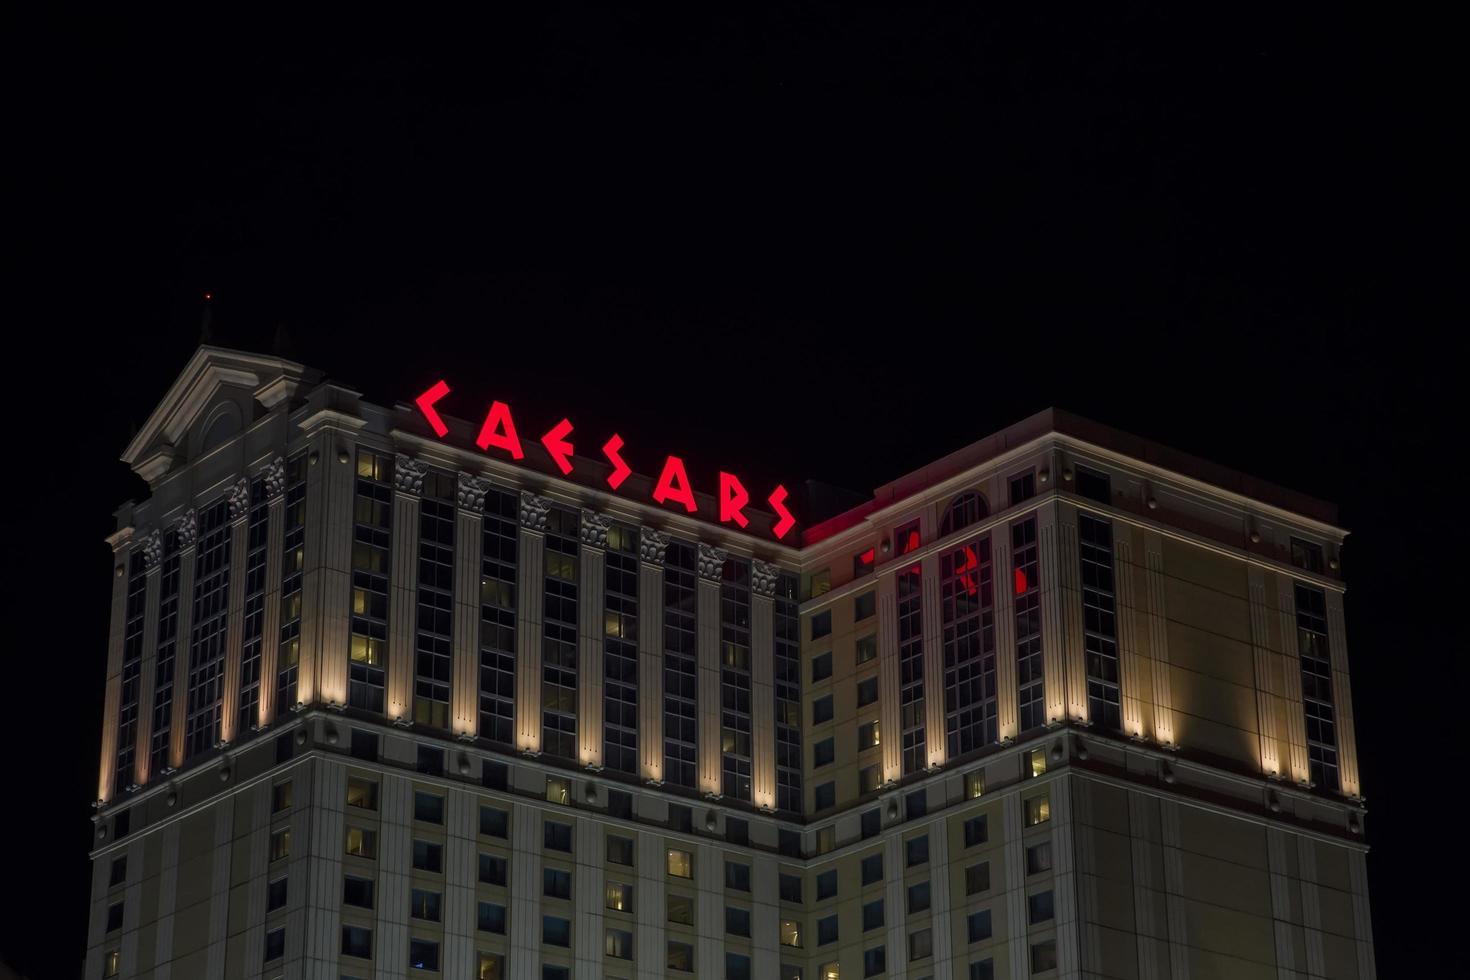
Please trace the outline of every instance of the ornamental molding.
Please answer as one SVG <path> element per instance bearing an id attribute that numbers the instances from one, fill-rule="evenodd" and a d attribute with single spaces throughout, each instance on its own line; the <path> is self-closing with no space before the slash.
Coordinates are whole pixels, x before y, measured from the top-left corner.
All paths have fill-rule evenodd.
<path id="1" fill-rule="evenodd" d="M 608 542 L 608 533 L 611 522 L 609 518 L 589 509 L 584 508 L 581 512 L 580 531 L 580 542 L 582 546 L 606 550 Z"/>
<path id="2" fill-rule="evenodd" d="M 174 529 L 177 536 L 177 548 L 181 551 L 194 547 L 197 539 L 198 528 L 197 513 L 195 509 L 191 508 L 179 519 Z"/>
<path id="3" fill-rule="evenodd" d="M 250 501 L 250 482 L 247 478 L 242 476 L 230 489 L 227 493 L 230 520 L 235 520 L 245 517 L 248 513 Z"/>
<path id="4" fill-rule="evenodd" d="M 162 559 L 164 543 L 162 534 L 157 529 L 144 538 L 141 545 L 145 568 L 150 569 L 155 568 Z"/>
<path id="5" fill-rule="evenodd" d="M 416 497 L 421 496 L 426 472 L 426 466 L 416 460 L 403 454 L 396 454 L 393 477 L 395 491 Z"/>
<path id="6" fill-rule="evenodd" d="M 545 532 L 548 514 L 553 502 L 548 498 L 537 495 L 528 491 L 522 491 L 521 495 L 519 512 L 521 525 L 524 529 L 540 532 Z"/>
<path id="7" fill-rule="evenodd" d="M 457 488 L 457 503 L 460 508 L 478 514 L 483 512 L 485 498 L 491 487 L 490 481 L 464 471 L 460 471 L 457 475 L 458 479 Z"/>
<path id="8" fill-rule="evenodd" d="M 723 549 L 701 542 L 698 546 L 697 569 L 699 577 L 704 580 L 717 582 L 721 579 L 723 566 L 729 554 Z"/>
<path id="9" fill-rule="evenodd" d="M 277 456 L 264 468 L 261 474 L 263 481 L 266 499 L 273 499 L 277 497 L 283 492 L 285 484 L 285 462 L 282 456 Z"/>
<path id="10" fill-rule="evenodd" d="M 765 597 L 774 597 L 780 570 L 776 564 L 753 558 L 751 566 L 751 588 L 754 595 Z"/>
<path id="11" fill-rule="evenodd" d="M 669 541 L 669 534 L 646 527 L 641 527 L 639 534 L 639 544 L 640 558 L 643 562 L 653 565 L 663 566 Z"/>

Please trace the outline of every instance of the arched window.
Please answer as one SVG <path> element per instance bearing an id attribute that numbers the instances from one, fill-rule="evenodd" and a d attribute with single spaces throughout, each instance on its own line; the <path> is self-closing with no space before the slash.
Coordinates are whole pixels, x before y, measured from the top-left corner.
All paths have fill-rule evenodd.
<path id="1" fill-rule="evenodd" d="M 200 449 L 201 454 L 221 445 L 240 431 L 241 427 L 237 411 L 230 407 L 223 407 L 207 427 Z"/>
<path id="2" fill-rule="evenodd" d="M 989 515 L 986 499 L 977 491 L 966 491 L 953 499 L 946 510 L 940 526 L 940 537 L 946 536 L 983 519 Z"/>

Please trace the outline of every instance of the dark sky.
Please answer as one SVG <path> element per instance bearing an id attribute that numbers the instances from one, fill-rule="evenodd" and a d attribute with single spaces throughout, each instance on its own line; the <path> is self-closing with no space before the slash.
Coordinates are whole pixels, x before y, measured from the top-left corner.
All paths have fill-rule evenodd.
<path id="1" fill-rule="evenodd" d="M 80 976 L 111 562 L 103 542 L 114 506 L 145 489 L 115 459 L 199 342 L 202 293 L 214 292 L 213 342 L 255 350 L 283 349 L 382 400 L 406 399 L 440 374 L 538 414 L 615 420 L 633 443 L 683 450 L 698 471 L 724 463 L 791 482 L 812 478 L 864 490 L 1048 405 L 1057 405 L 1338 503 L 1347 528 L 1348 612 L 1380 974 L 1395 977 L 1440 961 L 1454 901 L 1433 895 L 1439 835 L 1457 811 L 1429 774 L 1463 755 L 1457 704 L 1434 697 L 1464 676 L 1447 622 L 1465 548 L 1448 489 L 1463 441 L 1461 325 L 1433 293 L 1452 279 L 1444 130 L 1464 117 L 1436 105 L 1449 80 L 1432 27 L 1336 8 L 1095 5 L 995 14 L 961 4 L 867 13 L 834 3 L 767 15 L 555 10 L 534 3 L 501 22 L 309 22 L 247 11 L 231 22 L 73 14 L 7 26 L 6 221 L 12 232 L 11 464 L 4 541 L 12 802 L 3 811 L 21 905 L 0 921 L 0 956 L 38 979 Z M 64 660 L 68 688 L 43 681 Z"/>

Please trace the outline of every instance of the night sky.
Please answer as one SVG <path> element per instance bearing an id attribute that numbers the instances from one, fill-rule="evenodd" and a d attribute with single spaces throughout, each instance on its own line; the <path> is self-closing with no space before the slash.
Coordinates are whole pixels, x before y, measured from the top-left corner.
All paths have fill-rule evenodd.
<path id="1" fill-rule="evenodd" d="M 1006 14 L 905 3 L 902 15 L 823 4 L 765 16 L 560 9 L 531 4 L 514 19 L 478 23 L 273 20 L 253 8 L 220 22 L 74 14 L 41 24 L 7 18 L 6 217 L 10 240 L 9 463 L 5 542 L 8 898 L 0 957 L 37 980 L 81 977 L 108 614 L 111 511 L 147 489 L 116 459 L 201 340 L 202 294 L 214 293 L 209 342 L 300 359 L 381 401 L 406 400 L 443 374 L 460 390 L 507 399 L 527 421 L 606 420 L 647 453 L 681 451 L 698 481 L 721 465 L 794 484 L 809 478 L 863 491 L 1052 404 L 1340 504 L 1349 628 L 1379 974 L 1399 977 L 1443 961 L 1454 934 L 1444 833 L 1458 834 L 1459 808 L 1446 793 L 1465 743 L 1459 703 L 1434 696 L 1465 683 L 1449 620 L 1462 612 L 1464 533 L 1448 491 L 1463 445 L 1461 318 L 1431 294 L 1452 279 L 1443 129 L 1462 128 L 1463 112 L 1434 105 L 1449 80 L 1431 28 L 1335 9 L 1106 5 Z"/>

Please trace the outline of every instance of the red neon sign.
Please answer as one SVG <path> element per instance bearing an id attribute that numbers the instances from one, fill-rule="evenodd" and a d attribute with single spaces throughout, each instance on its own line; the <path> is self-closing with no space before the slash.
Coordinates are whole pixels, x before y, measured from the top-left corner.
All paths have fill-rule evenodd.
<path id="1" fill-rule="evenodd" d="M 509 405 L 500 401 L 493 401 L 474 442 L 483 451 L 495 450 L 508 454 L 512 460 L 524 460 L 525 454 Z M 686 513 L 695 514 L 700 510 L 681 457 L 667 456 L 651 495 L 654 501 L 665 506 L 679 505 Z M 744 511 L 751 499 L 749 492 L 736 474 L 720 471 L 717 498 L 717 515 L 720 522 L 746 529 L 750 522 Z M 565 417 L 538 440 L 556 467 L 564 475 L 572 475 L 574 447 L 569 438 L 575 427 Z M 413 401 L 435 434 L 442 439 L 448 436 L 448 427 L 436 407 L 450 392 L 448 384 L 441 379 Z M 615 432 L 601 448 L 604 457 L 613 467 L 605 479 L 611 490 L 618 490 L 633 472 L 623 456 L 624 440 Z M 784 486 L 778 484 L 766 499 L 776 517 L 771 531 L 777 539 L 784 539 L 797 522 L 785 503 L 789 495 Z"/>

